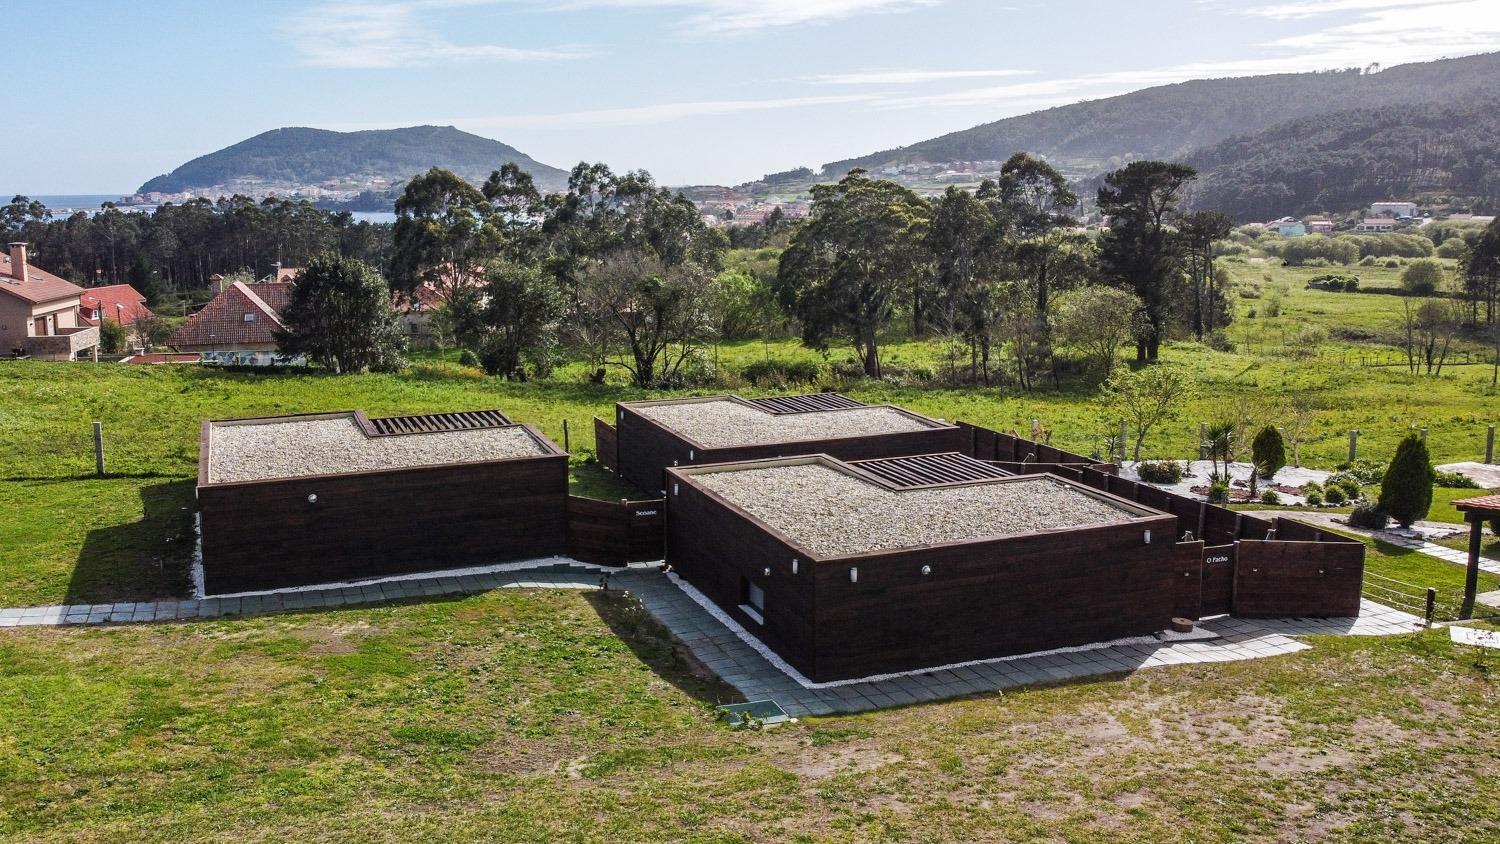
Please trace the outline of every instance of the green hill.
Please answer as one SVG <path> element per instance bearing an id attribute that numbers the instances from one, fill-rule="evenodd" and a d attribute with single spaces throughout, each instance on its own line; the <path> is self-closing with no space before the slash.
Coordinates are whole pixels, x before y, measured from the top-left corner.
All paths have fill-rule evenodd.
<path id="1" fill-rule="evenodd" d="M 421 126 L 395 129 L 343 132 L 297 127 L 272 130 L 187 162 L 166 175 L 155 177 L 140 187 L 139 192 L 184 193 L 249 178 L 277 184 L 314 185 L 333 180 L 367 184 L 371 178 L 382 178 L 391 183 L 403 181 L 432 167 L 444 167 L 477 184 L 506 163 L 516 163 L 533 176 L 541 189 L 558 189 L 566 186 L 567 172 L 540 163 L 508 145 L 449 127 Z"/>
<path id="2" fill-rule="evenodd" d="M 1474 56 L 1398 66 L 1375 73 L 1352 70 L 1200 80 L 1151 88 L 1123 95 L 1059 107 L 994 122 L 907 146 L 825 164 L 824 176 L 836 178 L 855 166 L 871 169 L 898 163 L 1005 159 L 1018 150 L 1044 155 L 1061 169 L 1081 176 L 1096 173 L 1138 158 L 1179 159 L 1235 136 L 1257 132 L 1293 120 L 1349 110 L 1463 101 L 1492 89 L 1500 74 L 1500 52 Z"/>

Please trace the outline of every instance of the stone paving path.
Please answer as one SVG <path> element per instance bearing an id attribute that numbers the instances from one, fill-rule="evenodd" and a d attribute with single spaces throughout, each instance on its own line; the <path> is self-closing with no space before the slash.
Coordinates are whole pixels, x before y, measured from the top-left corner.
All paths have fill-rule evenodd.
<path id="1" fill-rule="evenodd" d="M 598 589 L 606 575 L 610 589 L 629 591 L 705 665 L 749 700 L 773 699 L 792 716 L 856 712 L 1121 673 L 1165 665 L 1234 661 L 1293 653 L 1310 647 L 1291 637 L 1304 635 L 1389 635 L 1421 629 L 1421 621 L 1414 616 L 1364 600 L 1359 618 L 1258 620 L 1221 617 L 1202 622 L 1199 628 L 1217 636 L 1207 640 L 1130 642 L 1084 650 L 999 660 L 832 686 L 809 685 L 780 668 L 756 648 L 752 636 L 720 620 L 653 565 L 610 570 L 560 559 L 326 587 L 190 600 L 24 608 L 0 610 L 0 627 L 179 621 L 265 614 L 477 593 L 504 588 Z"/>
<path id="2" fill-rule="evenodd" d="M 577 589 L 598 588 L 604 568 L 565 560 L 546 560 L 522 567 L 498 566 L 392 578 L 309 589 L 291 589 L 241 595 L 148 602 L 51 606 L 0 609 L 0 628 L 21 626 L 180 621 L 269 614 L 290 611 L 352 606 L 429 597 L 474 594 L 500 588 L 556 588 Z"/>

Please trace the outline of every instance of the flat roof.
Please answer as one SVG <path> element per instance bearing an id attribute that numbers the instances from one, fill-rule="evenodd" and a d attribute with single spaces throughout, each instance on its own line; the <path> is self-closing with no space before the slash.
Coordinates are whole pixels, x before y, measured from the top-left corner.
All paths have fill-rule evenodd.
<path id="1" fill-rule="evenodd" d="M 354 411 L 337 413 L 208 422 L 207 441 L 207 483 L 226 483 L 330 475 L 541 456 L 560 452 L 546 446 L 524 426 L 510 425 L 471 429 L 370 436 Z"/>
<path id="2" fill-rule="evenodd" d="M 774 412 L 736 397 L 725 396 L 700 399 L 626 404 L 630 410 L 707 448 L 725 448 L 913 432 L 946 427 L 943 423 L 891 406 L 864 406 L 800 412 Z"/>
<path id="3" fill-rule="evenodd" d="M 1030 475 L 937 487 L 894 489 L 828 457 L 809 458 L 693 468 L 679 471 L 741 511 L 750 515 L 817 557 L 830 557 L 1023 535 L 1055 530 L 1116 524 L 1159 513 L 1046 475 Z"/>

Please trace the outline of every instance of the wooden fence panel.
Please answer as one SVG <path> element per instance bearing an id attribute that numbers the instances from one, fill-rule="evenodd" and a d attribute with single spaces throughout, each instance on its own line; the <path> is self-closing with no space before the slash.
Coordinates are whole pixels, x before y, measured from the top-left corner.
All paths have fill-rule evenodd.
<path id="1" fill-rule="evenodd" d="M 1225 614 L 1231 612 L 1233 592 L 1236 549 L 1234 544 L 1212 546 L 1203 546 L 1202 579 L 1202 596 L 1201 617 Z"/>
<path id="2" fill-rule="evenodd" d="M 616 427 L 595 415 L 594 419 L 595 445 L 596 458 L 603 467 L 612 472 L 618 472 L 618 439 Z"/>
<path id="3" fill-rule="evenodd" d="M 1251 540 L 1237 542 L 1232 608 L 1233 615 L 1245 617 L 1351 617 L 1359 614 L 1365 545 L 1354 542 L 1296 542 Z"/>

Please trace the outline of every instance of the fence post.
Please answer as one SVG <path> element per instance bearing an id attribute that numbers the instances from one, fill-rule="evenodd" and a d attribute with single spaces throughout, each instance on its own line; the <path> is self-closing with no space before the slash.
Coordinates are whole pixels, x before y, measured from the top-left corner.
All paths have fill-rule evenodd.
<path id="1" fill-rule="evenodd" d="M 1357 459 L 1358 439 L 1360 435 L 1359 430 L 1351 430 L 1349 433 L 1349 440 L 1348 459 L 1351 464 Z"/>
<path id="2" fill-rule="evenodd" d="M 1199 422 L 1199 437 L 1198 458 L 1199 462 L 1208 459 L 1207 450 L 1207 426 L 1206 422 Z"/>
<path id="3" fill-rule="evenodd" d="M 1428 429 L 1424 427 L 1420 429 L 1420 437 L 1423 442 L 1427 440 Z"/>
<path id="4" fill-rule="evenodd" d="M 1496 431 L 1496 426 L 1492 424 L 1488 426 L 1487 432 L 1485 464 L 1494 464 L 1494 451 Z"/>
<path id="5" fill-rule="evenodd" d="M 102 424 L 99 420 L 92 423 L 94 443 L 96 455 L 96 474 L 102 478 L 105 474 L 105 463 L 102 430 Z"/>
<path id="6" fill-rule="evenodd" d="M 1425 612 L 1426 626 L 1430 627 L 1434 620 L 1435 614 L 1436 588 L 1428 587 L 1426 595 L 1426 607 Z"/>
<path id="7" fill-rule="evenodd" d="M 569 424 L 567 419 L 563 419 L 563 426 L 564 451 L 571 454 Z"/>

